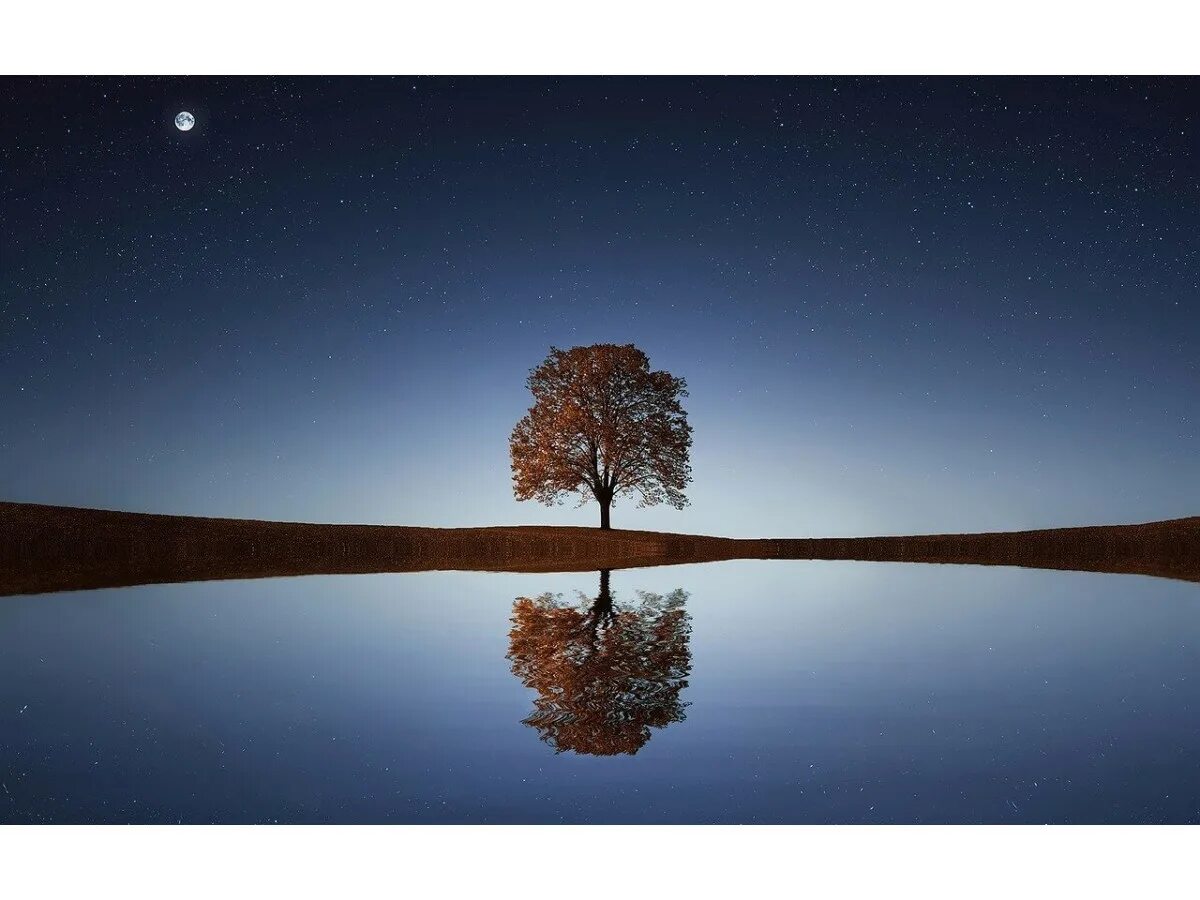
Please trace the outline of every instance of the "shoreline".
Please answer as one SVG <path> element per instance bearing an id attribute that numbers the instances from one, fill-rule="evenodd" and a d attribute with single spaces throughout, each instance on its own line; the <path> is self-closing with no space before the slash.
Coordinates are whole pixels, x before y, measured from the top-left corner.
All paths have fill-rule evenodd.
<path id="1" fill-rule="evenodd" d="M 1009 532 L 832 538 L 735 538 L 571 526 L 501 526 L 466 528 L 320 524 L 148 514 L 0 501 L 0 595 L 31 594 L 149 584 L 325 574 L 358 574 L 441 570 L 513 572 L 577 572 L 745 559 L 824 560 L 990 565 L 1146 575 L 1200 582 L 1200 516 L 1140 524 L 1088 526 Z"/>

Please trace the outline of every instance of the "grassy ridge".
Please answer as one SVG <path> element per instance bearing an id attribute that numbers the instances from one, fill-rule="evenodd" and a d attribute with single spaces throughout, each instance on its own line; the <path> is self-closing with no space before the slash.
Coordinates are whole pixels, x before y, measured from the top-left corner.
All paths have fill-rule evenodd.
<path id="1" fill-rule="evenodd" d="M 1010 565 L 1152 575 L 1200 581 L 1200 517 L 1137 525 L 1104 526 L 1003 533 L 819 539 L 733 539 L 665 533 L 570 527 L 530 526 L 449 529 L 366 525 L 331 525 L 156 515 L 28 504 L 0 503 L 0 594 L 34 593 L 154 583 L 301 575 L 448 570 L 545 572 L 611 569 L 735 559 L 828 559 Z"/>

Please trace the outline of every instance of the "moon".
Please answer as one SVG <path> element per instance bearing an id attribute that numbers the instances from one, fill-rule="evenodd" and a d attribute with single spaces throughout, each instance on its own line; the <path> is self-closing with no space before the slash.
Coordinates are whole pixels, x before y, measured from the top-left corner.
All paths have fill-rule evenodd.
<path id="1" fill-rule="evenodd" d="M 185 132 L 191 130 L 195 124 L 195 118 L 193 114 L 187 111 L 181 111 L 174 117 L 174 123 L 178 130 Z"/>

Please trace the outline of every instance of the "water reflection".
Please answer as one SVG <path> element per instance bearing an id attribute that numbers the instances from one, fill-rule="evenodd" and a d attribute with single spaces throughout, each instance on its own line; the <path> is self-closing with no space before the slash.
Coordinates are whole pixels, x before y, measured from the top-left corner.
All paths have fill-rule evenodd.
<path id="1" fill-rule="evenodd" d="M 593 601 L 581 594 L 573 604 L 550 592 L 534 598 L 520 597 L 514 602 L 508 659 L 523 684 L 537 692 L 534 712 L 521 721 L 537 730 L 541 739 L 556 750 L 595 755 L 635 754 L 651 737 L 651 730 L 684 720 L 687 703 L 679 700 L 691 668 L 691 617 L 684 608 L 688 594 L 679 588 L 666 595 L 638 591 L 636 603 L 615 603 L 609 588 L 609 570 L 601 571 L 599 593 Z"/>

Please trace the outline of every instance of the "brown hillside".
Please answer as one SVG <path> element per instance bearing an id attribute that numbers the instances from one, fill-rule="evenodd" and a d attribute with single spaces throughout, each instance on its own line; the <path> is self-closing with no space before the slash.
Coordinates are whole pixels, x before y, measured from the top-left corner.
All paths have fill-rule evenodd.
<path id="1" fill-rule="evenodd" d="M 884 537 L 799 539 L 733 539 L 666 533 L 567 527 L 525 526 L 451 529 L 362 525 L 330 525 L 158 515 L 0 502 L 0 594 L 35 593 L 155 583 L 300 575 L 452 570 L 543 572 L 612 569 L 736 559 L 822 559 L 1006 565 L 1149 575 L 1200 581 L 1200 517 L 1136 525 L 1099 526 L 1015 532 Z"/>

